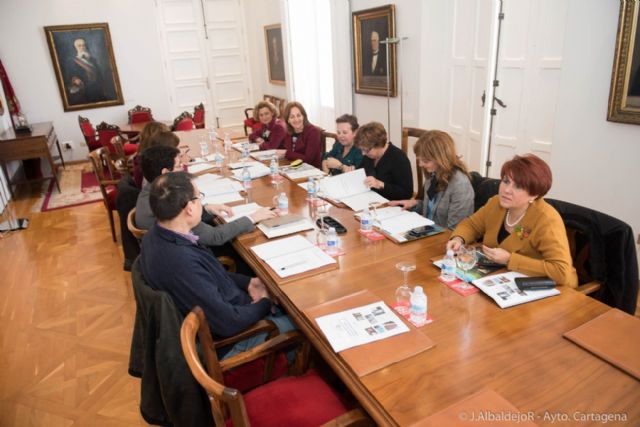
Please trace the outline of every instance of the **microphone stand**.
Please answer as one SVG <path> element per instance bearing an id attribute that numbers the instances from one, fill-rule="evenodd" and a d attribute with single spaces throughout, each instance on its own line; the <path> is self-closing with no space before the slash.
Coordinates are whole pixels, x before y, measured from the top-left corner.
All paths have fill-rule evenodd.
<path id="1" fill-rule="evenodd" d="M 379 43 L 385 44 L 386 50 L 386 78 L 387 114 L 387 130 L 390 134 L 391 130 L 390 125 L 390 83 L 391 85 L 390 76 L 390 71 L 389 62 L 390 58 L 389 51 L 389 45 L 401 43 L 403 41 L 408 39 L 408 37 L 404 37 L 400 38 L 396 37 L 392 38 L 387 37 L 387 38 Z M 401 70 L 400 77 L 401 75 L 399 88 L 400 94 L 401 124 L 402 126 L 403 118 L 403 102 L 402 83 L 402 79 L 403 73 Z M 398 51 L 398 59 L 400 56 Z M 399 63 L 399 60 L 396 62 Z"/>

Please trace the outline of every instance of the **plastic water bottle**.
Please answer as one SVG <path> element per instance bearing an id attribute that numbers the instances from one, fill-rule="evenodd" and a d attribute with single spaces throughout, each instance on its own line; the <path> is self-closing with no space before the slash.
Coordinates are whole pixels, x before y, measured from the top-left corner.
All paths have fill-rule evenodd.
<path id="1" fill-rule="evenodd" d="M 251 175 L 248 166 L 244 165 L 241 176 L 244 189 L 248 191 L 251 188 L 252 184 L 251 179 Z"/>
<path id="2" fill-rule="evenodd" d="M 224 136 L 224 147 L 225 153 L 228 153 L 231 148 L 232 145 L 231 140 L 229 133 L 225 133 Z"/>
<path id="3" fill-rule="evenodd" d="M 456 279 L 455 270 L 456 272 L 456 262 L 455 262 L 453 250 L 449 249 L 446 254 L 442 261 L 441 272 L 440 276 L 442 280 L 448 282 L 452 281 Z"/>
<path id="4" fill-rule="evenodd" d="M 278 160 L 276 155 L 273 155 L 273 156 L 270 163 L 270 170 L 271 180 L 272 184 L 276 183 L 278 179 L 279 173 L 279 165 Z"/>
<path id="5" fill-rule="evenodd" d="M 326 243 L 326 252 L 330 255 L 336 255 L 339 250 L 339 245 L 337 233 L 335 227 L 330 227 L 327 234 Z"/>
<path id="6" fill-rule="evenodd" d="M 289 202 L 286 193 L 282 192 L 281 192 L 277 200 L 278 210 L 279 208 L 280 215 L 286 215 L 288 214 L 288 210 Z"/>
<path id="7" fill-rule="evenodd" d="M 208 130 L 208 133 L 209 139 L 211 143 L 215 144 L 217 139 L 217 134 L 216 129 L 212 126 L 210 126 Z"/>
<path id="8" fill-rule="evenodd" d="M 221 168 L 223 164 L 223 157 L 216 146 L 214 158 L 216 167 Z"/>
<path id="9" fill-rule="evenodd" d="M 360 230 L 364 232 L 368 232 L 372 230 L 372 224 L 370 212 L 368 207 L 367 205 L 362 213 L 361 211 L 360 218 Z"/>
<path id="10" fill-rule="evenodd" d="M 244 142 L 242 145 L 242 159 L 247 159 L 250 157 L 249 144 L 248 142 Z"/>
<path id="11" fill-rule="evenodd" d="M 209 150 L 208 143 L 204 137 L 200 139 L 200 141 L 199 146 L 200 144 L 201 157 L 205 157 L 208 156 L 209 152 Z"/>
<path id="12" fill-rule="evenodd" d="M 316 200 L 317 196 L 317 180 L 313 177 L 309 177 L 308 179 L 307 188 L 308 196 L 308 200 L 312 202 Z"/>
<path id="13" fill-rule="evenodd" d="M 427 298 L 426 294 L 424 294 L 422 286 L 415 286 L 414 290 L 411 295 L 410 302 L 410 318 L 411 322 L 415 324 L 420 325 L 426 322 L 427 312 Z"/>

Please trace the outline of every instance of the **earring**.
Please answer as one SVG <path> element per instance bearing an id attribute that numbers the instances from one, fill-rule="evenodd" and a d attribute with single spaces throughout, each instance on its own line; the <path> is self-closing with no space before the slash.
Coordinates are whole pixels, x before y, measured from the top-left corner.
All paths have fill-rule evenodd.
<path id="1" fill-rule="evenodd" d="M 534 204 L 532 203 L 536 200 L 534 199 L 530 199 L 532 200 L 528 200 L 530 201 L 527 203 L 532 204 Z"/>

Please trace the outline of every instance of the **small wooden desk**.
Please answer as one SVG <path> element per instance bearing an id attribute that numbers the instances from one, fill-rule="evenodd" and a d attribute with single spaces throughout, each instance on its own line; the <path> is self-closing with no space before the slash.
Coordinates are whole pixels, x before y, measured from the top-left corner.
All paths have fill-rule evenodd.
<path id="1" fill-rule="evenodd" d="M 53 126 L 52 122 L 34 123 L 32 132 L 24 132 L 16 133 L 12 128 L 0 134 L 0 161 L 4 173 L 7 178 L 9 189 L 13 198 L 13 185 L 18 183 L 12 183 L 6 168 L 6 163 L 17 160 L 25 160 L 35 158 L 46 158 L 49 162 L 52 172 L 52 176 L 48 177 L 44 177 L 41 179 L 53 179 L 60 193 L 60 188 L 56 173 L 57 168 L 53 161 L 50 150 L 55 143 L 63 166 L 65 166 L 58 139 Z"/>

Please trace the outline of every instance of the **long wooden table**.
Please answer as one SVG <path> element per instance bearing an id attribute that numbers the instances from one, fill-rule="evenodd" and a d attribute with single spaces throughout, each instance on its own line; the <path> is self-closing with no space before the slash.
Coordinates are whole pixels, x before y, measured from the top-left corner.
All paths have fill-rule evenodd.
<path id="1" fill-rule="evenodd" d="M 603 425 L 597 414 L 612 414 L 617 417 L 626 416 L 627 423 L 610 422 L 605 425 L 628 425 L 640 423 L 640 382 L 563 338 L 562 334 L 609 310 L 608 306 L 570 289 L 562 289 L 559 296 L 502 310 L 482 292 L 463 298 L 436 280 L 439 271 L 430 263 L 430 258 L 443 254 L 447 233 L 400 245 L 387 240 L 371 241 L 358 234 L 358 224 L 350 210 L 332 206 L 329 214 L 339 220 L 349 231 L 340 238 L 346 253 L 339 257 L 339 269 L 313 275 L 307 274 L 286 283 L 253 255 L 250 247 L 268 240 L 259 231 L 239 236 L 233 245 L 269 287 L 321 355 L 340 377 L 363 406 L 379 425 L 411 425 L 485 387 L 493 389 L 516 406 L 524 416 L 531 416 L 538 425 Z M 429 312 L 435 321 L 420 329 L 435 342 L 436 347 L 359 378 L 339 355 L 335 354 L 313 320 L 305 316 L 304 309 L 365 289 L 369 289 L 388 304 L 393 303 L 395 290 L 402 282 L 402 274 L 394 268 L 398 261 L 413 261 L 418 269 L 409 276 L 410 285 L 423 285 L 429 301 Z M 309 215 L 304 190 L 286 179 L 277 188 L 272 186 L 268 177 L 253 181 L 252 201 L 268 206 L 279 190 L 289 193 L 290 212 Z M 197 135 L 187 132 L 181 143 L 197 144 Z M 313 242 L 315 230 L 303 234 Z M 235 160 L 238 154 L 232 150 L 230 160 Z"/>

